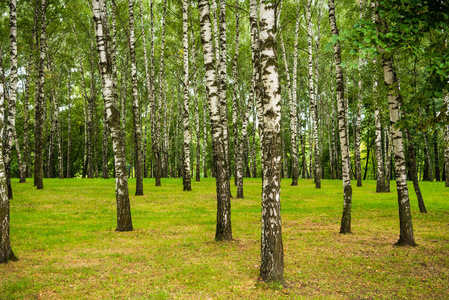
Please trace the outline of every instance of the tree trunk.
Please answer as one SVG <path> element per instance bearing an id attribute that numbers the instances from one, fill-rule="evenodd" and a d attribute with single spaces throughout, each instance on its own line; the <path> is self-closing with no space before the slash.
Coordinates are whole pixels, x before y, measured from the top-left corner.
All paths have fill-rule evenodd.
<path id="1" fill-rule="evenodd" d="M 207 141 L 207 105 L 206 103 L 207 99 L 205 96 L 203 99 L 203 141 L 202 156 L 202 160 L 203 168 L 204 178 L 207 178 L 208 177 L 207 172 L 206 155 Z"/>
<path id="2" fill-rule="evenodd" d="M 449 187 L 449 125 L 445 125 L 444 138 L 444 150 L 445 170 L 445 187 Z M 445 104 L 447 110 L 449 111 L 449 94 L 446 90 L 446 94 L 444 100 L 444 106 Z"/>
<path id="3" fill-rule="evenodd" d="M 406 176 L 405 159 L 403 145 L 402 131 L 396 128 L 395 125 L 399 118 L 399 105 L 401 101 L 401 96 L 399 92 L 398 82 L 396 78 L 396 74 L 394 70 L 393 56 L 385 51 L 380 45 L 379 47 L 379 51 L 382 57 L 383 72 L 387 91 L 390 115 L 391 132 L 393 144 L 393 150 L 395 161 L 396 177 L 398 197 L 400 228 L 400 237 L 396 245 L 404 245 L 415 246 L 410 207 Z M 378 25 L 377 30 L 383 34 L 388 34 L 388 29 L 386 23 L 382 20 L 377 12 L 375 12 L 376 24 Z"/>
<path id="4" fill-rule="evenodd" d="M 190 141 L 189 118 L 189 50 L 188 27 L 188 11 L 189 3 L 187 0 L 183 0 L 183 54 L 184 76 L 184 83 L 183 90 L 184 94 L 183 109 L 183 147 L 184 153 L 183 166 L 184 170 L 183 179 L 183 191 L 191 191 L 190 163 Z"/>
<path id="5" fill-rule="evenodd" d="M 339 127 L 339 132 L 342 157 L 342 167 L 344 200 L 343 211 L 341 222 L 340 233 L 346 234 L 347 233 L 351 233 L 351 218 L 352 196 L 352 189 L 350 179 L 350 157 L 346 125 L 346 115 L 344 95 L 344 87 L 343 70 L 341 66 L 341 54 L 340 45 L 338 42 L 333 45 L 334 49 L 334 56 L 336 67 L 336 81 L 337 103 Z M 334 4 L 334 0 L 328 0 L 329 8 L 329 19 L 331 27 L 331 32 L 334 37 L 338 37 L 339 33 L 336 21 L 336 17 Z"/>
<path id="6" fill-rule="evenodd" d="M 439 160 L 438 145 L 438 129 L 435 129 L 433 133 L 433 139 L 434 153 L 435 171 L 435 179 L 436 181 L 440 181 L 441 180 L 440 177 Z"/>
<path id="7" fill-rule="evenodd" d="M 213 50 L 212 35 L 212 31 L 210 19 L 210 10 L 208 0 L 200 0 L 199 5 L 201 32 L 201 39 L 203 47 L 206 85 L 206 90 L 209 100 L 209 107 L 212 131 L 212 138 L 216 168 L 215 170 L 216 174 L 217 206 L 217 220 L 215 240 L 219 241 L 232 239 L 231 218 L 230 186 L 226 166 L 226 157 L 223 129 L 221 121 L 220 107 L 218 91 L 218 79 L 216 75 L 216 68 Z"/>
<path id="8" fill-rule="evenodd" d="M 432 159 L 431 157 L 429 145 L 426 132 L 423 133 L 425 144 L 425 155 L 427 159 L 428 167 L 428 175 L 427 180 L 431 182 L 435 181 L 434 180 L 433 171 Z"/>
<path id="9" fill-rule="evenodd" d="M 391 149 L 392 147 L 390 130 L 389 132 L 388 127 L 386 127 L 384 131 L 386 136 L 385 139 L 385 160 L 385 166 L 386 164 L 385 171 L 385 192 L 390 192 L 391 169 Z"/>
<path id="10" fill-rule="evenodd" d="M 295 63 L 297 63 L 297 56 L 293 67 L 293 83 L 294 87 L 292 87 L 290 77 L 288 64 L 283 37 L 284 36 L 280 35 L 281 47 L 283 59 L 284 63 L 287 82 L 287 86 L 289 102 L 290 124 L 291 139 L 290 140 L 291 145 L 292 173 L 292 181 L 291 186 L 298 186 L 298 161 L 296 141 L 296 68 Z M 294 50 L 297 54 L 297 34 L 295 37 L 295 46 Z M 296 23 L 299 24 L 299 17 Z"/>
<path id="11" fill-rule="evenodd" d="M 313 140 L 313 147 L 315 154 L 315 164 L 314 168 L 315 180 L 315 188 L 321 188 L 321 176 L 320 155 L 320 151 L 318 135 L 318 117 L 316 114 L 316 103 L 314 86 L 313 63 L 312 43 L 311 10 L 311 0 L 308 0 L 306 8 L 307 14 L 307 22 L 308 44 L 308 84 L 310 103 L 310 114 L 312 125 L 311 131 Z"/>
<path id="12" fill-rule="evenodd" d="M 264 136 L 263 104 L 262 97 L 262 92 L 261 69 L 260 60 L 259 29 L 259 23 L 257 13 L 258 12 L 257 5 L 257 0 L 250 0 L 250 19 L 251 41 L 251 50 L 252 60 L 253 74 L 252 74 L 255 87 L 254 85 L 255 92 L 254 92 L 256 107 L 256 113 L 258 121 L 259 141 L 261 146 L 263 144 Z M 262 170 L 264 167 L 264 160 L 263 147 L 261 147 L 261 160 Z M 255 142 L 252 146 L 255 147 Z M 263 171 L 262 176 L 263 178 Z"/>
<path id="13" fill-rule="evenodd" d="M 6 99 L 8 104 L 7 109 L 6 131 L 4 134 L 4 143 L 3 148 L 5 175 L 9 200 L 13 198 L 11 183 L 11 162 L 12 156 L 11 154 L 14 141 L 15 119 L 16 112 L 17 92 L 17 15 L 16 10 L 17 4 L 17 0 L 11 0 L 9 4 L 10 8 L 10 75 L 9 96 L 7 95 Z M 6 86 L 3 93 L 8 94 Z"/>
<path id="14" fill-rule="evenodd" d="M 385 188 L 384 167 L 383 163 L 382 142 L 382 138 L 381 129 L 382 129 L 380 117 L 380 109 L 376 108 L 374 112 L 375 124 L 375 153 L 377 164 L 377 175 L 376 192 L 379 193 L 385 192 Z M 377 102 L 376 107 L 381 106 Z"/>
<path id="15" fill-rule="evenodd" d="M 280 196 L 281 172 L 281 98 L 276 53 L 276 2 L 261 2 L 259 7 L 260 11 L 260 40 L 262 80 L 264 89 L 263 100 L 264 137 L 262 145 L 264 158 L 263 171 L 262 202 L 262 225 L 261 258 L 260 275 L 263 281 L 268 282 L 283 282 L 284 267 L 282 235 L 281 226 Z"/>
<path id="16" fill-rule="evenodd" d="M 132 96 L 133 102 L 133 123 L 134 143 L 134 147 L 135 153 L 134 153 L 136 169 L 136 191 L 135 195 L 139 196 L 143 195 L 143 171 L 142 148 L 142 139 L 141 122 L 140 105 L 138 97 L 137 84 L 137 74 L 136 57 L 135 48 L 134 25 L 134 0 L 128 0 L 129 18 L 129 44 L 131 63 Z"/>
<path id="17" fill-rule="evenodd" d="M 421 213 L 427 213 L 425 205 L 421 191 L 419 185 L 417 170 L 416 163 L 416 157 L 414 148 L 413 143 L 413 139 L 411 138 L 410 131 L 407 127 L 406 130 L 406 135 L 408 143 L 408 148 L 410 163 L 410 171 L 416 196 L 417 196 L 418 204 Z"/>
<path id="18" fill-rule="evenodd" d="M 35 124 L 34 129 L 35 149 L 34 184 L 37 189 L 43 189 L 43 174 L 44 170 L 43 165 L 43 138 L 44 118 L 45 94 L 44 84 L 45 80 L 44 67 L 46 43 L 46 0 L 41 0 L 41 9 L 40 7 L 41 23 L 40 35 L 39 52 L 38 77 L 36 87 L 35 98 L 35 117 L 34 115 Z"/>
<path id="19" fill-rule="evenodd" d="M 236 144 L 237 148 L 234 151 L 238 151 L 237 168 L 237 198 L 244 198 L 243 187 L 243 175 L 244 161 L 243 157 L 244 153 L 244 145 L 247 138 L 247 128 L 249 117 L 252 107 L 253 100 L 254 94 L 254 81 L 250 90 L 250 94 L 247 102 L 247 106 L 245 110 L 245 115 L 242 121 L 242 129 L 240 138 Z"/>
<path id="20" fill-rule="evenodd" d="M 361 72 L 362 74 L 362 65 L 365 63 L 363 62 L 361 50 L 359 54 L 358 65 L 358 77 L 359 75 L 358 84 L 358 94 L 356 102 L 357 103 L 356 114 L 356 120 L 354 142 L 354 150 L 355 170 L 357 182 L 357 187 L 362 187 L 362 179 L 360 146 L 361 140 L 361 113 L 363 104 L 362 93 L 362 88 L 363 86 Z M 362 1 L 360 1 L 360 19 L 363 19 L 363 10 L 362 5 L 363 7 Z"/>
<path id="21" fill-rule="evenodd" d="M 11 248 L 10 239 L 10 202 L 7 189 L 5 169 L 3 153 L 3 139 L 0 138 L 0 221 L 0 263 L 6 263 L 11 260 L 17 260 Z M 6 89 L 4 87 L 3 82 L 0 82 L 0 132 L 3 132 L 4 122 L 4 110 L 5 105 L 4 94 L 7 93 Z M 15 13 L 16 3 L 15 1 L 10 1 L 13 2 L 11 6 L 11 10 Z M 15 14 L 14 15 L 14 19 L 16 19 Z"/>
<path id="22" fill-rule="evenodd" d="M 101 72 L 103 97 L 105 102 L 108 121 L 111 131 L 112 141 L 115 161 L 116 183 L 117 219 L 117 231 L 129 231 L 133 230 L 128 188 L 128 181 L 126 166 L 125 143 L 124 144 L 125 137 L 120 125 L 120 114 L 117 108 L 117 100 L 114 96 L 114 79 L 111 62 L 112 64 L 110 38 L 104 0 L 92 0 L 92 5 L 95 23 L 96 23 L 95 29 L 98 53 L 99 57 L 99 65 Z"/>

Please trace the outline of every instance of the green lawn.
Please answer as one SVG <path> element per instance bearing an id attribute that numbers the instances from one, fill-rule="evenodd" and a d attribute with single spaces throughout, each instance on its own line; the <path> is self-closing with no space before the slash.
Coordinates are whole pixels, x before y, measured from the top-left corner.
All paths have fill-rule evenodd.
<path id="1" fill-rule="evenodd" d="M 289 187 L 290 180 L 283 180 L 281 194 L 286 288 L 258 282 L 260 257 L 261 179 L 244 179 L 245 199 L 232 199 L 232 219 L 234 242 L 214 242 L 216 207 L 214 179 L 204 179 L 200 182 L 192 182 L 192 192 L 182 192 L 182 179 L 162 179 L 162 187 L 155 188 L 153 179 L 144 179 L 144 197 L 131 197 L 134 232 L 114 232 L 116 224 L 114 179 L 44 179 L 44 190 L 36 191 L 30 178 L 24 185 L 13 179 L 14 198 L 11 202 L 11 244 L 19 261 L 0 266 L 0 299 L 247 299 L 300 298 L 337 299 L 367 299 L 371 298 L 410 299 L 447 299 L 449 292 L 449 188 L 444 188 L 444 182 L 420 182 L 429 214 L 420 214 L 411 183 L 410 188 L 413 222 L 417 247 L 394 247 L 399 235 L 397 197 L 394 183 L 390 194 L 375 194 L 375 181 L 364 181 L 364 188 L 356 188 L 353 181 L 353 193 L 352 235 L 342 235 L 338 233 L 343 202 L 341 181 L 322 180 L 322 190 L 316 190 L 311 180 L 300 180 L 298 187 Z M 135 180 L 130 180 L 130 195 L 135 193 Z M 237 190 L 232 186 L 234 196 Z"/>

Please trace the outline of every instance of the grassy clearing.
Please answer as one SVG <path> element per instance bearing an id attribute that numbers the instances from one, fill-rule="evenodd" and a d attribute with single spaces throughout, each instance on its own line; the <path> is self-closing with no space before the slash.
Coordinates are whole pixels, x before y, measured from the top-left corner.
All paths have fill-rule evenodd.
<path id="1" fill-rule="evenodd" d="M 233 242 L 214 242 L 216 205 L 214 179 L 204 179 L 199 183 L 192 181 L 192 192 L 182 192 L 182 179 L 163 179 L 161 188 L 155 188 L 153 179 L 144 179 L 145 197 L 131 197 L 134 232 L 115 233 L 116 218 L 115 209 L 114 180 L 45 179 L 45 190 L 34 190 L 31 179 L 24 185 L 13 179 L 14 198 L 11 204 L 11 233 L 13 249 L 21 261 L 0 265 L 0 299 L 160 299 L 264 299 L 283 298 L 354 299 L 381 298 L 407 299 L 447 298 L 449 294 L 449 191 L 442 182 L 422 182 L 421 186 L 429 214 L 420 214 L 411 188 L 411 203 L 417 248 L 391 246 L 397 241 L 399 230 L 395 187 L 392 182 L 392 194 L 375 194 L 375 181 L 364 181 L 364 188 L 353 187 L 353 235 L 338 234 L 342 207 L 342 181 L 323 180 L 323 190 L 316 190 L 311 180 L 301 180 L 298 187 L 289 187 L 290 179 L 282 182 L 282 208 L 286 287 L 258 283 L 260 252 L 260 179 L 245 179 L 245 199 L 232 199 Z M 135 190 L 134 181 L 130 180 L 130 194 Z"/>

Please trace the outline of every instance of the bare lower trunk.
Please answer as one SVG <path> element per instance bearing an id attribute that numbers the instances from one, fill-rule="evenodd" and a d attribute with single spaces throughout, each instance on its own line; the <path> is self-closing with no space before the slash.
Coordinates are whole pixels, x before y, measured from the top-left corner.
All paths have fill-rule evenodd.
<path id="1" fill-rule="evenodd" d="M 350 157 L 346 124 L 346 115 L 344 95 L 344 87 L 343 70 L 341 66 L 341 54 L 340 45 L 338 42 L 333 45 L 334 49 L 334 56 L 336 67 L 336 81 L 337 103 L 339 127 L 339 131 L 342 159 L 343 190 L 344 205 L 343 206 L 343 213 L 341 221 L 340 233 L 346 234 L 347 233 L 351 233 L 351 218 L 352 196 L 352 189 L 350 179 Z M 338 37 L 339 32 L 337 27 L 334 3 L 334 0 L 328 0 L 329 8 L 329 19 L 331 27 L 331 32 L 334 37 Z"/>
<path id="2" fill-rule="evenodd" d="M 386 135 L 385 140 L 385 147 L 386 151 L 385 158 L 385 166 L 386 164 L 385 173 L 385 192 L 390 192 L 391 169 L 391 152 L 392 146 L 390 129 L 389 131 L 387 126 L 384 131 Z"/>
<path id="3" fill-rule="evenodd" d="M 374 112 L 375 124 L 375 153 L 377 164 L 377 177 L 376 192 L 379 193 L 385 192 L 385 184 L 383 159 L 382 147 L 381 128 L 380 111 L 377 107 Z M 375 105 L 378 106 L 379 104 Z"/>
<path id="4" fill-rule="evenodd" d="M 202 160 L 203 168 L 204 178 L 207 178 L 208 177 L 207 172 L 206 155 L 207 141 L 207 105 L 206 100 L 207 102 L 207 97 L 203 97 L 203 139 L 202 156 Z"/>
<path id="5" fill-rule="evenodd" d="M 413 143 L 413 139 L 411 138 L 410 131 L 407 127 L 406 130 L 406 135 L 408 142 L 408 148 L 410 164 L 410 171 L 416 196 L 417 196 L 418 204 L 421 213 L 427 213 L 427 212 L 421 191 L 419 185 L 417 169 L 416 162 L 416 158 L 415 151 Z"/>
<path id="6" fill-rule="evenodd" d="M 430 152 L 429 145 L 427 137 L 427 135 L 424 131 L 423 137 L 424 135 L 425 147 L 426 157 L 428 165 L 428 176 L 427 180 L 431 182 L 433 182 L 434 181 L 433 170 L 432 160 Z"/>

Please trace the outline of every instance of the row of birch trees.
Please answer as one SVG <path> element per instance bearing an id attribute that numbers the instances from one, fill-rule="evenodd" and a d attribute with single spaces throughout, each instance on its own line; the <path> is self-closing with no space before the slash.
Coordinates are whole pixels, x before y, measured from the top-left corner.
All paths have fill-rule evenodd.
<path id="1" fill-rule="evenodd" d="M 0 151 L 1 235 L 0 262 L 15 259 L 9 244 L 9 201 L 13 196 L 10 177 L 19 177 L 21 183 L 32 177 L 37 188 L 44 188 L 44 178 L 99 177 L 116 177 L 117 231 L 133 230 L 127 178 L 136 178 L 136 196 L 145 194 L 143 178 L 154 177 L 156 187 L 163 184 L 162 177 L 183 177 L 183 191 L 190 191 L 192 178 L 198 181 L 209 176 L 215 177 L 217 193 L 217 223 L 215 240 L 232 240 L 230 183 L 237 185 L 237 198 L 244 198 L 244 177 L 262 177 L 262 212 L 261 277 L 266 281 L 283 280 L 283 257 L 280 212 L 280 179 L 290 177 L 292 186 L 297 186 L 299 178 L 313 178 L 316 189 L 325 184 L 321 179 L 343 179 L 343 210 L 340 233 L 351 233 L 352 178 L 360 188 L 366 179 L 377 179 L 376 192 L 390 192 L 390 180 L 396 179 L 400 220 L 400 245 L 415 245 L 406 180 L 412 180 L 421 213 L 427 211 L 419 187 L 420 180 L 449 182 L 449 133 L 445 124 L 449 101 L 447 91 L 447 15 L 441 14 L 445 4 L 419 6 L 412 0 L 406 4 L 393 1 L 341 1 L 336 9 L 333 0 L 273 1 L 185 0 L 176 2 L 131 0 L 62 1 L 36 0 L 17 3 L 11 0 L 1 21 L 0 81 L 2 140 Z M 401 21 L 397 11 L 415 14 L 411 21 Z"/>

